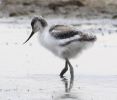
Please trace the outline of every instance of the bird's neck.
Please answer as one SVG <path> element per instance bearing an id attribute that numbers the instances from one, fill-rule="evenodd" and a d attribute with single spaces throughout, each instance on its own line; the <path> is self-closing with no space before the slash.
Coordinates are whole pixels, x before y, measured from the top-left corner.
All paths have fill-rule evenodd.
<path id="1" fill-rule="evenodd" d="M 40 30 L 41 33 L 43 33 L 48 30 L 48 26 L 44 27 L 43 26 Z"/>

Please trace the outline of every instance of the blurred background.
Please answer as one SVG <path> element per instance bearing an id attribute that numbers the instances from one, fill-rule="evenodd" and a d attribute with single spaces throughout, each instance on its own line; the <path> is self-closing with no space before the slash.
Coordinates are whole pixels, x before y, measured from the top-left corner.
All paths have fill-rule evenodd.
<path id="1" fill-rule="evenodd" d="M 25 16 L 33 16 L 35 14 L 41 15 L 45 17 L 66 17 L 82 17 L 97 18 L 97 16 L 99 17 L 108 18 L 106 17 L 112 18 L 116 18 L 117 16 L 117 0 L 0 0 L 0 17 L 8 17 Z"/>

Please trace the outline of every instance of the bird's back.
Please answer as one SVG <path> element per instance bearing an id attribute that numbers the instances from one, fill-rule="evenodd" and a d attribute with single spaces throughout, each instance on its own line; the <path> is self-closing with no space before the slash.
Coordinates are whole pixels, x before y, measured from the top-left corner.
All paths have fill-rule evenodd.
<path id="1" fill-rule="evenodd" d="M 84 33 L 78 30 L 71 26 L 63 25 L 56 25 L 52 26 L 49 30 L 49 33 L 54 37 L 58 39 L 65 39 L 72 38 L 76 36 L 80 37 L 76 39 L 79 41 L 95 41 L 96 40 L 96 36 L 92 34 L 90 34 Z"/>

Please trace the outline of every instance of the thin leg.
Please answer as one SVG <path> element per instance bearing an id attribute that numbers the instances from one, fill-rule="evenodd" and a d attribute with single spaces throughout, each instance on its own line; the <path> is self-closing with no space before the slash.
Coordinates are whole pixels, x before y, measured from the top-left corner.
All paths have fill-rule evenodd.
<path id="1" fill-rule="evenodd" d="M 66 59 L 67 62 L 70 68 L 70 73 L 71 77 L 70 80 L 70 84 L 69 91 L 70 91 L 73 85 L 74 79 L 74 71 L 72 66 L 68 59 Z"/>
<path id="2" fill-rule="evenodd" d="M 60 76 L 62 79 L 63 77 L 63 76 L 66 72 L 68 69 L 67 59 L 65 62 L 65 66 L 63 70 L 61 71 Z"/>
<path id="3" fill-rule="evenodd" d="M 72 66 L 68 59 L 66 59 L 67 63 L 68 64 L 70 68 L 70 72 L 71 78 L 74 78 L 74 71 Z"/>

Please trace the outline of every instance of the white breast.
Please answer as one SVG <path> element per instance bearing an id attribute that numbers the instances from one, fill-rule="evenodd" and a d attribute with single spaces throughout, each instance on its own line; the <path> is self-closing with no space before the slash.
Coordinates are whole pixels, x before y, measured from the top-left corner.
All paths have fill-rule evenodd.
<path id="1" fill-rule="evenodd" d="M 43 32 L 45 33 L 40 34 L 39 38 L 40 42 L 44 47 L 48 49 L 53 53 L 58 56 L 62 58 L 71 58 L 76 57 L 79 53 L 80 55 L 81 51 L 90 46 L 90 44 L 94 43 L 93 42 L 79 41 L 74 41 L 67 45 L 63 46 L 60 45 L 63 44 L 67 42 L 68 41 L 75 40 L 73 39 L 78 39 L 81 37 L 78 35 L 76 35 L 73 37 L 65 39 L 57 39 L 53 37 L 50 33 L 49 34 L 47 29 L 46 31 Z"/>

